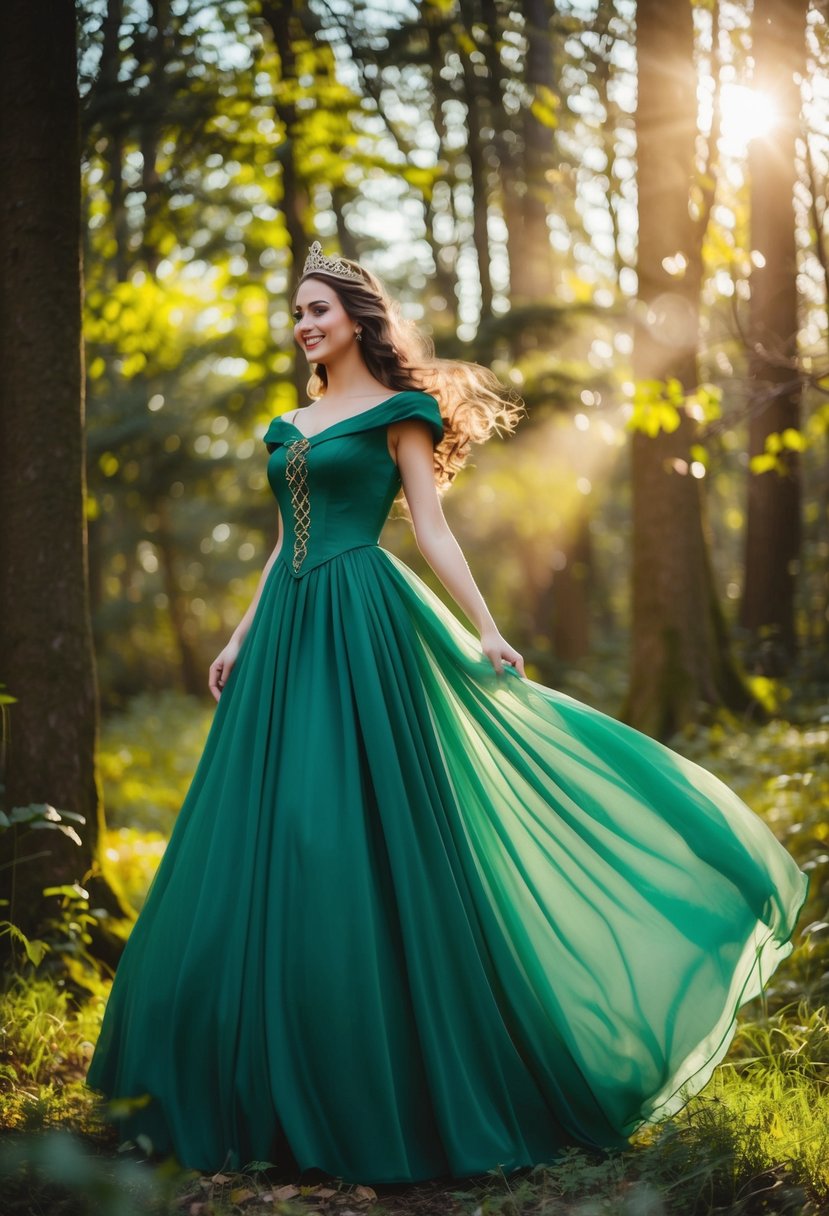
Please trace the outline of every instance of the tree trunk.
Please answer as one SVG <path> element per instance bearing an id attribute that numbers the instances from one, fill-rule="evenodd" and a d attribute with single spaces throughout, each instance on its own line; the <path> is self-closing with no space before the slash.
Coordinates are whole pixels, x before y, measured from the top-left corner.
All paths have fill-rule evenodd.
<path id="1" fill-rule="evenodd" d="M 0 557 L 0 646 L 3 680 L 18 702 L 11 707 L 5 795 L 5 808 L 41 802 L 84 815 L 80 846 L 58 831 L 38 832 L 39 864 L 23 863 L 0 869 L 4 897 L 13 901 L 2 913 L 29 933 L 38 931 L 44 920 L 43 887 L 78 881 L 89 891 L 91 906 L 102 905 L 119 915 L 124 912 L 106 883 L 88 873 L 95 863 L 103 817 L 95 771 L 97 692 L 88 599 L 83 502 L 85 478 L 82 393 L 79 134 L 74 6 L 71 0 L 7 0 L 0 11 L 0 71 L 3 121 L 0 148 L 3 188 L 0 200 L 0 255 L 3 261 L 0 303 L 0 379 L 3 401 L 0 437 L 0 508 L 3 524 Z M 20 827 L 2 834 L 2 863 L 18 855 Z M 111 960 L 118 952 L 112 939 L 99 939 Z"/>
<path id="2" fill-rule="evenodd" d="M 262 0 L 261 12 L 270 29 L 279 60 L 280 79 L 274 91 L 273 105 L 277 118 L 285 133 L 285 141 L 279 152 L 281 170 L 282 196 L 281 205 L 286 226 L 294 276 L 298 277 L 305 259 L 308 242 L 303 218 L 308 208 L 308 196 L 300 175 L 296 152 L 299 117 L 294 99 L 298 88 L 296 63 L 292 38 L 292 18 L 294 14 L 294 0 Z M 306 388 L 310 375 L 304 356 L 294 351 L 292 376 L 298 404 L 304 404 L 307 398 Z"/>
<path id="3" fill-rule="evenodd" d="M 555 163 L 555 128 L 549 124 L 553 122 L 552 99 L 557 95 L 550 24 L 552 14 L 550 0 L 525 0 L 522 5 L 527 43 L 525 78 L 527 89 L 548 120 L 543 122 L 529 106 L 522 111 L 524 144 L 525 186 L 520 248 L 523 255 L 511 280 L 513 299 L 532 301 L 551 299 L 554 288 L 554 262 L 547 219 L 552 190 L 547 175 Z"/>
<path id="4" fill-rule="evenodd" d="M 493 145 L 498 162 L 497 195 L 506 229 L 507 254 L 510 268 L 511 295 L 520 294 L 519 284 L 522 279 L 522 258 L 525 247 L 523 239 L 523 197 L 525 189 L 525 159 L 523 155 L 523 142 L 518 135 L 516 119 L 507 112 L 504 100 L 504 82 L 506 74 L 498 49 L 503 39 L 504 31 L 496 0 L 481 0 L 481 12 L 485 37 L 482 50 L 486 61 L 489 108 L 489 124 L 493 130 Z M 514 357 L 519 353 L 516 346 Z"/>
<path id="5" fill-rule="evenodd" d="M 751 700 L 733 664 L 713 582 L 703 521 L 702 482 L 689 474 L 695 424 L 681 407 L 679 427 L 670 433 L 663 429 L 654 438 L 637 430 L 632 443 L 633 507 L 633 602 L 631 680 L 624 716 L 633 726 L 663 738 L 700 717 L 706 706 L 724 705 L 743 709 Z M 702 238 L 688 212 L 697 130 L 693 30 L 690 0 L 666 6 L 661 0 L 639 0 L 637 20 L 638 100 L 636 123 L 638 153 L 639 239 L 638 250 L 639 308 L 635 339 L 634 372 L 637 382 L 676 378 L 687 393 L 696 387 Z M 664 267 L 679 251 L 687 261 L 684 276 L 671 276 Z"/>
<path id="6" fill-rule="evenodd" d="M 482 132 L 484 125 L 483 95 L 486 82 L 477 74 L 475 65 L 468 50 L 462 45 L 456 49 L 461 61 L 464 80 L 464 100 L 467 112 L 467 153 L 470 170 L 470 186 L 472 194 L 472 218 L 473 242 L 476 251 L 481 295 L 480 322 L 485 322 L 491 317 L 493 295 L 488 227 L 489 195 L 487 151 Z M 470 0 L 461 0 L 461 14 L 464 20 L 466 38 L 472 41 L 474 27 L 481 21 L 476 5 Z"/>
<path id="7" fill-rule="evenodd" d="M 447 135 L 444 106 L 454 98 L 450 83 L 440 75 L 445 61 L 444 45 L 445 18 L 432 4 L 422 4 L 421 12 L 429 47 L 429 59 L 432 69 L 432 119 L 438 143 L 437 161 L 451 164 L 453 154 L 447 150 Z M 430 246 L 435 270 L 433 295 L 444 302 L 443 307 L 432 304 L 430 310 L 439 313 L 441 325 L 446 331 L 455 332 L 458 324 L 458 307 L 456 275 L 443 256 L 443 244 L 438 237 L 439 210 L 435 205 L 434 192 L 430 191 L 424 202 L 424 220 L 425 234 Z M 445 184 L 446 211 L 451 210 L 453 170 L 450 170 L 450 178 Z"/>
<path id="8" fill-rule="evenodd" d="M 126 282 L 128 273 L 128 241 L 129 233 L 123 177 L 123 120 L 120 104 L 115 109 L 112 124 L 107 136 L 103 157 L 107 165 L 110 189 L 109 200 L 115 246 L 114 264 L 115 276 L 118 282 Z M 120 64 L 119 39 L 123 15 L 123 0 L 107 0 L 107 10 L 103 22 L 103 40 L 98 89 L 104 96 L 105 103 L 114 108 L 120 89 L 118 78 Z"/>
<path id="9" fill-rule="evenodd" d="M 203 697 L 206 685 L 206 673 L 196 649 L 190 640 L 187 631 L 188 609 L 182 597 L 176 567 L 176 551 L 175 534 L 170 509 L 170 500 L 166 497 L 159 497 L 152 506 L 158 518 L 158 526 L 152 538 L 158 551 L 164 588 L 167 597 L 170 622 L 178 657 L 182 683 L 185 692 L 193 696 Z"/>
<path id="10" fill-rule="evenodd" d="M 123 19 L 123 0 L 107 0 L 106 14 L 102 23 L 102 46 L 99 76 L 95 87 L 101 109 L 109 111 L 111 127 L 106 134 L 103 158 L 107 166 L 109 182 L 109 205 L 115 249 L 112 266 L 116 281 L 123 284 L 128 279 L 129 231 L 123 176 L 124 144 L 123 136 L 124 120 L 119 94 L 121 87 L 118 80 L 120 64 L 119 38 Z M 96 515 L 87 519 L 87 548 L 88 580 L 91 616 L 95 619 L 103 601 L 103 583 L 105 568 L 103 544 L 104 521 L 100 509 Z M 87 234 L 89 215 L 81 215 L 82 231 Z M 88 235 L 85 234 L 84 251 L 88 250 Z M 86 399 L 88 385 L 84 385 Z"/>
<path id="11" fill-rule="evenodd" d="M 797 367 L 798 296 L 796 284 L 797 262 L 793 198 L 796 180 L 795 143 L 799 129 L 800 91 L 793 74 L 804 67 L 807 0 L 755 0 L 753 19 L 754 88 L 772 97 L 779 120 L 767 134 L 752 140 L 749 150 L 751 225 L 751 249 L 756 255 L 751 275 L 750 338 L 751 407 L 749 429 L 750 456 L 764 455 L 768 436 L 799 428 L 801 391 Z M 794 596 L 801 541 L 801 479 L 798 452 L 786 447 L 779 454 L 776 469 L 749 474 L 744 588 L 739 622 L 756 636 L 756 665 L 767 675 L 782 675 L 795 652 Z"/>
<path id="12" fill-rule="evenodd" d="M 585 657 L 590 651 L 590 582 L 592 566 L 592 551 L 589 519 L 578 515 L 565 530 L 565 565 L 554 573 L 552 585 L 553 613 L 553 643 L 555 656 L 564 662 L 575 662 Z"/>

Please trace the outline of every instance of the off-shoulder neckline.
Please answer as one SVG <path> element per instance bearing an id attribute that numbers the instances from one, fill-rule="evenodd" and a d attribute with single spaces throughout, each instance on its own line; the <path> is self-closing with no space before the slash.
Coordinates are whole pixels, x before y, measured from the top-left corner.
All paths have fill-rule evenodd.
<path id="1" fill-rule="evenodd" d="M 409 389 L 400 391 L 366 409 L 332 423 L 311 435 L 307 435 L 292 422 L 281 416 L 275 420 L 292 429 L 309 443 L 316 439 L 321 437 L 340 426 L 357 421 L 375 412 L 400 397 L 417 393 L 428 396 L 420 390 Z M 302 408 L 309 407 L 300 407 L 298 412 L 302 413 Z"/>

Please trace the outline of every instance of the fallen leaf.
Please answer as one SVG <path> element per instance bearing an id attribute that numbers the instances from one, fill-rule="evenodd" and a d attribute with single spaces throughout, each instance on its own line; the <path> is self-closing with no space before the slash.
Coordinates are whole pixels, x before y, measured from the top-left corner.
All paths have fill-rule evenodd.
<path id="1" fill-rule="evenodd" d="M 299 1194 L 299 1188 L 292 1184 L 287 1184 L 270 1193 L 270 1201 L 277 1202 L 292 1198 Z"/>
<path id="2" fill-rule="evenodd" d="M 252 1198 L 256 1198 L 256 1191 L 250 1188 L 241 1187 L 230 1191 L 230 1200 L 232 1203 L 241 1204 Z"/>
<path id="3" fill-rule="evenodd" d="M 223 1184 L 231 1181 L 230 1177 L 224 1174 L 220 1173 L 216 1173 L 211 1177 L 210 1181 L 215 1184 Z"/>
<path id="4" fill-rule="evenodd" d="M 371 1187 L 362 1185 L 357 1185 L 352 1193 L 352 1197 L 365 1201 L 373 1200 L 377 1200 L 377 1194 Z"/>
<path id="5" fill-rule="evenodd" d="M 316 1196 L 323 1198 L 328 1198 L 338 1194 L 337 1189 L 321 1186 L 314 1189 L 312 1193 Z"/>

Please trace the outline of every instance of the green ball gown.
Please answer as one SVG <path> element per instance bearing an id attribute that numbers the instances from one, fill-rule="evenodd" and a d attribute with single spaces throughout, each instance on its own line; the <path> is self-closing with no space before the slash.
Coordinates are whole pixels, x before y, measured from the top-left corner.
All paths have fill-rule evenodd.
<path id="1" fill-rule="evenodd" d="M 285 538 L 216 709 L 202 757 L 114 979 L 86 1083 L 107 1097 L 149 1096 L 148 1104 L 118 1119 L 124 1136 L 148 1135 L 155 1150 L 202 1171 L 284 1161 L 359 1182 L 412 1181 L 552 1162 L 564 1146 L 622 1147 L 640 1125 L 669 1117 L 706 1084 L 733 1037 L 738 1006 L 758 993 L 788 952 L 808 879 L 762 821 L 721 780 L 647 736 L 510 668 L 498 677 L 474 637 L 410 569 L 376 542 L 402 482 L 387 449 L 387 425 L 405 418 L 421 419 L 439 443 L 444 425 L 434 396 L 406 390 L 307 439 L 294 424 L 276 417 L 266 432 L 269 480 L 281 510 Z"/>

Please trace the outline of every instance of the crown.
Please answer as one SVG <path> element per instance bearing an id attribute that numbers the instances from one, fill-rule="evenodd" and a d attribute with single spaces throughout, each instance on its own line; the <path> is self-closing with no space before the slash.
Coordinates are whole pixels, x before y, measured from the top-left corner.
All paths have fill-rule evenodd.
<path id="1" fill-rule="evenodd" d="M 324 255 L 319 241 L 314 241 L 309 250 L 302 272 L 303 276 L 314 271 L 321 271 L 335 276 L 354 279 L 363 282 L 363 276 L 349 265 L 341 258 L 329 258 Z"/>

